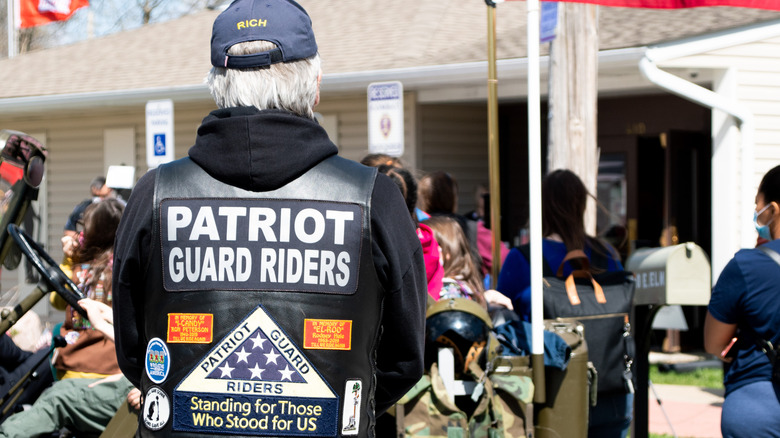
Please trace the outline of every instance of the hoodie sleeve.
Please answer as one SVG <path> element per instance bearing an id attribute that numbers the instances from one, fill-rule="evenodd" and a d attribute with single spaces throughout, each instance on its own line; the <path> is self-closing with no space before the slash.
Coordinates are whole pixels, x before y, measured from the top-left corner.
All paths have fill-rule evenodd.
<path id="1" fill-rule="evenodd" d="M 138 181 L 126 206 L 117 233 L 114 249 L 114 262 L 115 272 L 112 286 L 115 340 L 118 363 L 123 373 L 136 387 L 140 387 L 145 349 L 145 340 L 141 338 L 142 319 L 144 314 L 144 289 L 143 280 L 149 260 L 149 249 L 151 245 L 152 213 L 154 190 L 155 172 L 148 172 Z"/>
<path id="2" fill-rule="evenodd" d="M 378 174 L 371 202 L 372 251 L 377 274 L 385 290 L 382 323 L 383 332 L 377 354 L 377 372 L 376 415 L 381 414 L 401 397 L 422 377 L 424 365 L 424 343 L 427 282 L 422 250 L 413 222 L 398 188 L 386 175 Z"/>

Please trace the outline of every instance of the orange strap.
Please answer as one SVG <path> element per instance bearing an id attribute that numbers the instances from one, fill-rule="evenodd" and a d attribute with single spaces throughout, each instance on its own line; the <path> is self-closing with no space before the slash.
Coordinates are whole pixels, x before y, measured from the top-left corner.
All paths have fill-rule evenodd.
<path id="1" fill-rule="evenodd" d="M 565 282 L 565 286 L 567 295 L 571 304 L 571 305 L 575 306 L 581 304 L 576 288 L 576 284 L 575 284 L 573 275 L 570 275 Z"/>
<path id="2" fill-rule="evenodd" d="M 607 302 L 605 295 L 602 288 L 595 280 L 590 273 L 586 271 L 578 270 L 569 275 L 565 281 L 565 286 L 567 295 L 571 304 L 575 306 L 581 304 L 577 291 L 575 281 L 574 282 L 575 275 L 579 278 L 589 278 L 594 289 L 594 294 L 598 303 L 603 304 Z"/>
<path id="3" fill-rule="evenodd" d="M 557 273 L 557 277 L 562 278 L 563 274 L 564 264 L 569 261 L 579 259 L 581 264 L 581 269 L 586 271 L 590 271 L 589 260 L 587 256 L 583 250 L 573 250 L 568 252 L 564 258 L 559 266 Z"/>

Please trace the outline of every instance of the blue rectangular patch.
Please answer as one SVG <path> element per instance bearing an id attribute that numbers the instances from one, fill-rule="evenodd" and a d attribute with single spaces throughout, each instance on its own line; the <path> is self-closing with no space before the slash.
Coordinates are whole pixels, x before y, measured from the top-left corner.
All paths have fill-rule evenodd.
<path id="1" fill-rule="evenodd" d="M 224 394 L 211 394 L 175 392 L 173 402 L 173 430 L 178 431 L 243 435 L 336 437 L 337 433 L 338 407 L 338 400 L 334 398 L 325 399 L 319 398 L 278 397 Z"/>
<path id="2" fill-rule="evenodd" d="M 221 290 L 263 290 L 345 294 L 353 294 L 357 290 L 358 270 L 361 249 L 363 212 L 358 204 L 304 200 L 198 198 L 194 199 L 164 199 L 160 206 L 160 233 L 163 263 L 164 286 L 167 291 Z"/>

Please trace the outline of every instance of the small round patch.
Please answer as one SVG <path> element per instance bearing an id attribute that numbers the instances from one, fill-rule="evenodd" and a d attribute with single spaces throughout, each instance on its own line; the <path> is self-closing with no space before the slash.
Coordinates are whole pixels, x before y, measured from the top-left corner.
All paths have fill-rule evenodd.
<path id="1" fill-rule="evenodd" d="M 162 383 L 167 378 L 170 368 L 170 353 L 164 342 L 158 338 L 153 338 L 148 342 L 145 359 L 145 369 L 148 376 L 151 381 L 158 384 Z"/>
<path id="2" fill-rule="evenodd" d="M 81 334 L 77 331 L 69 331 L 65 336 L 66 343 L 70 345 L 75 344 Z"/>
<path id="3" fill-rule="evenodd" d="M 144 398 L 143 413 L 142 411 L 144 425 L 149 429 L 155 431 L 162 429 L 167 423 L 170 417 L 170 405 L 168 397 L 159 387 L 152 387 L 147 392 Z"/>

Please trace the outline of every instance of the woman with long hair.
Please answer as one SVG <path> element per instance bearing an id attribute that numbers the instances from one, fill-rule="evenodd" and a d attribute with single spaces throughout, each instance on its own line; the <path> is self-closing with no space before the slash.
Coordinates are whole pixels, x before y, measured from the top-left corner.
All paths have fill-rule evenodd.
<path id="1" fill-rule="evenodd" d="M 501 307 L 513 310 L 511 300 L 499 292 L 493 289 L 485 290 L 483 284 L 484 280 L 472 253 L 466 236 L 460 226 L 455 219 L 445 216 L 433 216 L 424 222 L 433 232 L 440 249 L 440 258 L 444 273 L 439 299 L 460 298 L 472 299 L 485 308 Z"/>
<path id="2" fill-rule="evenodd" d="M 482 277 L 475 263 L 466 237 L 462 229 L 456 220 L 446 216 L 434 216 L 423 222 L 432 229 L 440 249 L 442 265 L 444 270 L 443 284 L 439 299 L 460 298 L 467 298 L 471 299 L 486 307 Z"/>
<path id="3" fill-rule="evenodd" d="M 73 281 L 88 298 L 110 306 L 112 300 L 111 293 L 113 242 L 123 210 L 123 204 L 115 199 L 108 199 L 88 205 L 85 211 L 72 258 L 73 262 Z M 60 379 L 75 377 L 102 377 L 120 372 L 114 355 L 108 356 L 114 347 L 112 339 L 108 338 L 100 330 L 95 330 L 89 320 L 67 305 L 66 318 L 60 329 L 60 334 L 68 341 L 68 345 L 56 351 L 54 361 L 55 368 Z"/>
<path id="4" fill-rule="evenodd" d="M 83 230 L 79 234 L 73 256 L 74 264 L 73 280 L 88 298 L 79 301 L 91 318 L 86 318 L 69 306 L 65 309 L 66 316 L 58 334 L 66 340 L 67 345 L 55 350 L 53 361 L 57 381 L 41 395 L 31 408 L 11 416 L 0 427 L 0 436 L 19 437 L 47 434 L 65 427 L 78 435 L 97 435 L 103 430 L 132 388 L 132 384 L 122 375 L 117 362 L 111 322 L 110 306 L 112 301 L 113 243 L 124 206 L 117 199 L 108 199 L 91 204 L 86 210 L 83 217 Z"/>
<path id="5" fill-rule="evenodd" d="M 568 252 L 574 250 L 583 250 L 591 260 L 596 257 L 606 262 L 602 270 L 611 271 L 624 270 L 618 254 L 610 245 L 590 236 L 585 232 L 584 215 L 589 194 L 579 177 L 569 170 L 557 170 L 545 176 L 542 186 L 542 232 L 544 239 L 542 243 L 544 260 L 556 271 Z M 522 319 L 528 321 L 530 317 L 530 264 L 519 248 L 513 248 L 502 266 L 497 286 L 498 290 L 514 301 L 514 309 Z M 567 262 L 564 266 L 564 276 L 568 276 L 574 268 Z M 591 263 L 591 267 L 598 270 L 600 268 Z"/>
<path id="6" fill-rule="evenodd" d="M 623 270 L 618 253 L 607 243 L 587 235 L 584 223 L 584 216 L 587 200 L 590 195 L 579 177 L 569 170 L 556 170 L 545 176 L 542 186 L 542 229 L 543 235 L 542 250 L 544 259 L 554 273 L 562 263 L 568 252 L 575 250 L 583 250 L 590 260 L 590 265 L 592 273 Z M 599 394 L 598 404 L 590 409 L 588 433 L 589 437 L 625 437 L 632 418 L 633 393 L 618 393 L 606 395 Z M 513 248 L 503 264 L 496 289 L 513 300 L 516 313 L 524 320 L 530 321 L 531 294 L 530 287 L 530 265 L 520 248 Z M 563 276 L 567 277 L 575 267 L 567 261 L 563 266 Z"/>

